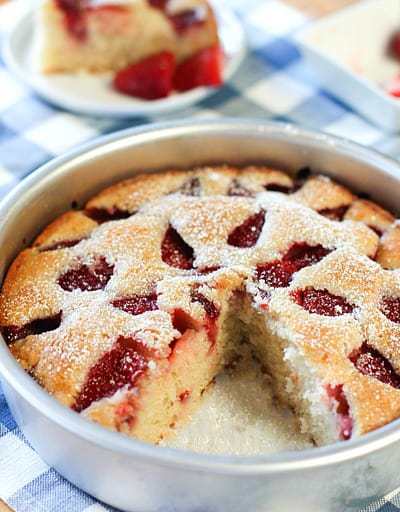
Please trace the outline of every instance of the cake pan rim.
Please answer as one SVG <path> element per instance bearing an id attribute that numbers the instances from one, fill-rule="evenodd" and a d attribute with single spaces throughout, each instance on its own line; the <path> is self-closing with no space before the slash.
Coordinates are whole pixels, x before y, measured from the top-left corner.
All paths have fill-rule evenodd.
<path id="1" fill-rule="evenodd" d="M 86 420 L 60 404 L 27 375 L 11 355 L 3 339 L 0 339 L 0 377 L 6 381 L 9 386 L 33 406 L 50 421 L 91 443 L 127 456 L 138 457 L 164 465 L 177 465 L 198 470 L 204 470 L 227 474 L 250 474 L 277 473 L 326 466 L 368 454 L 400 440 L 400 420 L 396 420 L 385 426 L 354 440 L 318 448 L 309 449 L 297 452 L 281 452 L 277 454 L 250 456 L 218 455 L 201 454 L 170 448 L 154 446 L 108 430 Z M 99 148 L 133 138 L 145 140 L 189 134 L 200 130 L 225 132 L 251 129 L 254 134 L 276 136 L 280 138 L 298 138 L 300 142 L 333 148 L 337 151 L 350 155 L 363 162 L 376 161 L 381 171 L 399 180 L 400 166 L 394 159 L 349 140 L 305 129 L 286 123 L 267 122 L 262 120 L 241 118 L 223 118 L 215 120 L 173 122 L 150 124 L 143 127 L 129 128 L 84 144 L 40 167 L 17 185 L 0 203 L 0 233 L 8 223 L 8 211 L 17 206 L 30 191 L 32 186 L 40 183 L 42 187 L 46 185 L 46 178 L 52 178 L 57 172 L 69 172 L 61 170 L 64 165 Z"/>

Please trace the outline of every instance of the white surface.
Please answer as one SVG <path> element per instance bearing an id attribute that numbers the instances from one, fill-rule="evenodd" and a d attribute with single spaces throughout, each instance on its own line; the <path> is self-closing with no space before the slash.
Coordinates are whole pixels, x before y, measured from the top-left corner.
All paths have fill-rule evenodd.
<path id="1" fill-rule="evenodd" d="M 375 144 L 382 136 L 381 132 L 376 128 L 359 117 L 351 113 L 349 113 L 339 119 L 325 126 L 324 131 L 335 135 L 351 139 L 360 144 L 363 144 L 369 146 Z"/>
<path id="2" fill-rule="evenodd" d="M 95 503 L 84 509 L 84 512 L 107 512 L 107 509 L 98 503 Z"/>
<path id="3" fill-rule="evenodd" d="M 287 450 L 298 450 L 309 448 L 313 446 L 308 437 L 300 433 L 295 419 L 291 411 L 275 403 L 268 376 L 262 374 L 259 364 L 253 361 L 248 354 L 243 361 L 233 372 L 225 372 L 216 379 L 216 383 L 207 393 L 202 404 L 186 425 L 178 429 L 175 438 L 164 442 L 163 445 L 203 453 L 246 455 L 253 455 L 271 453 Z"/>
<path id="4" fill-rule="evenodd" d="M 71 114 L 67 113 L 58 113 L 39 124 L 34 126 L 25 132 L 24 137 L 45 149 L 49 153 L 59 154 L 74 146 L 79 144 L 97 135 L 96 129 L 90 127 L 83 121 Z"/>
<path id="5" fill-rule="evenodd" d="M 286 73 L 274 73 L 271 77 L 261 81 L 252 87 L 245 91 L 245 96 L 262 107 L 267 109 L 275 114 L 284 114 L 295 108 L 314 94 L 313 89 L 304 84 L 292 79 Z"/>
<path id="6" fill-rule="evenodd" d="M 29 448 L 26 444 L 12 433 L 8 433 L 0 439 L 0 451 L 1 455 L 0 476 L 0 497 L 6 499 L 10 497 L 16 492 L 37 477 L 46 472 L 49 468 L 34 451 Z"/>
<path id="7" fill-rule="evenodd" d="M 386 82 L 400 73 L 400 64 L 387 55 L 387 47 L 390 35 L 400 27 L 400 0 L 365 0 L 311 24 L 297 34 L 296 39 L 301 46 L 305 57 L 320 75 L 326 87 L 376 124 L 390 131 L 400 131 L 400 100 L 391 97 L 383 88 Z"/>
<path id="8" fill-rule="evenodd" d="M 0 70 L 0 82 L 1 86 L 0 101 L 0 110 L 7 108 L 11 104 L 15 103 L 24 96 L 24 90 L 16 80 L 12 79 L 6 71 Z"/>
<path id="9" fill-rule="evenodd" d="M 268 32 L 278 36 L 284 36 L 294 29 L 299 27 L 303 23 L 305 22 L 306 18 L 300 11 L 282 3 L 280 0 L 269 0 L 268 2 L 262 3 L 254 9 L 251 9 L 249 15 L 246 19 L 246 23 L 250 24 L 262 31 L 266 31 L 266 23 L 268 26 Z"/>
<path id="10" fill-rule="evenodd" d="M 12 182 L 12 177 L 11 177 L 9 172 L 1 165 L 0 166 L 0 186 L 3 186 L 11 182 Z"/>
<path id="11" fill-rule="evenodd" d="M 30 10 L 21 17 L 10 32 L 4 48 L 4 59 L 8 67 L 23 81 L 31 87 L 44 98 L 54 104 L 75 112 L 86 114 L 125 118 L 137 115 L 153 115 L 183 108 L 202 100 L 219 89 L 202 87 L 183 93 L 176 93 L 165 99 L 150 101 L 145 101 L 121 94 L 113 90 L 110 84 L 112 74 L 61 74 L 45 75 L 38 72 L 35 65 L 34 48 L 34 15 Z M 231 10 L 217 2 L 214 7 L 218 21 L 220 38 L 226 57 L 224 72 L 224 81 L 228 81 L 238 67 L 245 53 L 245 41 L 244 32 L 239 22 Z"/>

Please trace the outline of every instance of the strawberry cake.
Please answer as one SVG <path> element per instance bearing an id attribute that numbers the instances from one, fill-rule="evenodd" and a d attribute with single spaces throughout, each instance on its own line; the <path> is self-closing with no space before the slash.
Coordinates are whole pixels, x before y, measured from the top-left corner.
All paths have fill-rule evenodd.
<path id="1" fill-rule="evenodd" d="M 167 97 L 173 90 L 184 91 L 200 86 L 217 86 L 222 84 L 222 73 L 223 55 L 220 47 L 216 20 L 212 9 L 206 0 L 44 0 L 38 12 L 38 52 L 41 70 L 45 73 L 116 72 L 113 82 L 114 89 L 123 93 L 149 100 Z"/>
<path id="2" fill-rule="evenodd" d="M 41 41 L 41 55 L 42 69 L 48 73 L 87 70 L 95 72 L 116 71 L 152 55 L 165 51 L 173 53 L 179 63 L 203 49 L 208 48 L 218 43 L 217 25 L 212 11 L 206 0 L 122 0 L 118 1 L 80 0 L 45 0 L 39 11 L 39 29 Z"/>
<path id="3" fill-rule="evenodd" d="M 317 445 L 353 438 L 386 424 L 400 416 L 400 273 L 400 228 L 391 214 L 376 204 L 321 175 L 313 175 L 305 168 L 294 178 L 278 170 L 262 167 L 235 168 L 227 166 L 139 175 L 104 190 L 90 200 L 82 210 L 69 211 L 50 224 L 28 249 L 23 250 L 11 265 L 3 285 L 0 300 L 0 321 L 2 334 L 17 361 L 50 394 L 77 413 L 108 428 L 155 444 L 169 438 L 199 406 L 203 395 L 216 376 L 235 361 L 246 343 L 269 375 L 275 397 L 294 410 L 301 429 L 309 434 Z"/>

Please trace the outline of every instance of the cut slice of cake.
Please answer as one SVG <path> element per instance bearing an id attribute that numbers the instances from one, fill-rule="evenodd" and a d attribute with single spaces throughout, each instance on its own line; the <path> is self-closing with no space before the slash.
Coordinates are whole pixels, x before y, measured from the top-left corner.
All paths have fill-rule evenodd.
<path id="1" fill-rule="evenodd" d="M 173 54 L 177 63 L 181 63 L 204 49 L 218 45 L 218 37 L 217 26 L 213 11 L 206 0 L 128 0 L 116 2 L 112 0 L 45 0 L 38 11 L 38 26 L 40 63 L 42 71 L 47 73 L 88 71 L 93 72 L 117 71 L 136 63 L 150 56 L 165 52 Z"/>

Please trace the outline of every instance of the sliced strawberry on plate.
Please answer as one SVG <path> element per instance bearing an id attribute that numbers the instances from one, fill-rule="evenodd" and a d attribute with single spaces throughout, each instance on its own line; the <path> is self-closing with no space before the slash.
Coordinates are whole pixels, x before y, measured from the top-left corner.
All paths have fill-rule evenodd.
<path id="1" fill-rule="evenodd" d="M 174 77 L 174 88 L 179 91 L 186 91 L 199 86 L 220 86 L 222 82 L 223 54 L 220 46 L 216 45 L 202 50 L 186 60 L 177 67 Z"/>
<path id="2" fill-rule="evenodd" d="M 394 97 L 399 98 L 400 98 L 400 75 L 398 75 L 388 83 L 386 89 L 389 94 Z"/>
<path id="3" fill-rule="evenodd" d="M 171 93 L 173 85 L 173 78 L 175 67 L 175 58 L 172 53 L 165 51 L 149 57 L 135 64 L 130 65 L 117 73 L 114 78 L 113 83 L 114 88 L 120 92 L 147 100 L 153 100 L 167 97 Z"/>

